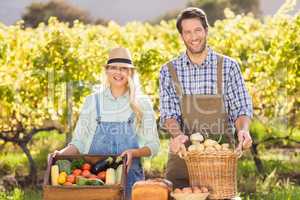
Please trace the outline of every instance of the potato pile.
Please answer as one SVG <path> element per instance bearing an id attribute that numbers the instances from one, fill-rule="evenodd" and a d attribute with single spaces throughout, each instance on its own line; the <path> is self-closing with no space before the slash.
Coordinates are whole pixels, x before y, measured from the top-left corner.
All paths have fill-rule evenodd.
<path id="1" fill-rule="evenodd" d="M 195 133 L 190 136 L 190 139 L 192 143 L 193 144 L 188 147 L 188 152 L 194 152 L 207 154 L 216 153 L 233 153 L 233 151 L 229 148 L 229 144 L 228 143 L 220 144 L 216 141 L 211 139 L 205 139 L 204 141 L 204 137 L 199 133 Z"/>

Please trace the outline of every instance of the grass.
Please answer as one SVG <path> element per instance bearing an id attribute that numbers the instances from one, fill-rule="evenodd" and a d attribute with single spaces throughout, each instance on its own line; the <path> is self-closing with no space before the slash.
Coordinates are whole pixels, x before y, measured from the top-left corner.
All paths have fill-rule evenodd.
<path id="1" fill-rule="evenodd" d="M 13 191 L 5 193 L 6 192 L 0 192 L 0 199 L 3 200 L 42 200 L 42 191 L 40 190 L 29 189 L 23 190 L 19 188 L 15 188 Z"/>
<path id="2" fill-rule="evenodd" d="M 296 188 L 288 189 L 280 189 L 273 191 L 270 193 L 260 193 L 249 195 L 242 196 L 243 199 L 246 200 L 284 200 L 299 200 L 300 194 L 300 187 L 294 187 Z"/>
<path id="3" fill-rule="evenodd" d="M 161 149 L 156 157 L 152 158 L 147 158 L 143 160 L 143 166 L 147 176 L 147 173 L 150 177 L 157 176 L 163 177 L 163 173 L 165 170 L 167 162 L 168 150 L 168 140 L 160 140 L 160 147 Z"/>
<path id="4" fill-rule="evenodd" d="M 27 157 L 26 159 L 26 155 L 20 152 L 8 152 L 6 153 L 1 153 L 0 156 L 1 163 L 0 164 L 0 175 L 11 174 L 15 174 L 16 176 L 16 173 L 20 174 L 24 174 L 28 173 L 28 169 L 23 167 L 28 165 Z"/>
<path id="5" fill-rule="evenodd" d="M 3 200 L 23 200 L 24 198 L 24 191 L 20 190 L 22 189 L 16 188 L 11 192 L 5 193 L 4 192 L 0 192 L 0 199 Z M 34 198 L 33 200 L 35 200 Z"/>
<path id="6" fill-rule="evenodd" d="M 30 151 L 37 165 L 38 170 L 45 169 L 47 162 L 46 163 L 47 155 L 52 152 L 56 149 L 60 149 L 63 145 L 65 136 L 54 131 L 50 132 L 42 132 L 35 135 L 32 141 L 29 145 Z M 7 143 L 3 151 L 1 151 L 0 156 L 1 163 L 0 164 L 0 168 L 2 171 L 2 176 L 3 174 L 3 170 L 7 174 L 13 174 L 17 173 L 22 174 L 28 174 L 28 168 L 23 166 L 28 166 L 28 161 L 25 155 L 20 148 L 16 145 L 12 145 L 11 143 Z"/>

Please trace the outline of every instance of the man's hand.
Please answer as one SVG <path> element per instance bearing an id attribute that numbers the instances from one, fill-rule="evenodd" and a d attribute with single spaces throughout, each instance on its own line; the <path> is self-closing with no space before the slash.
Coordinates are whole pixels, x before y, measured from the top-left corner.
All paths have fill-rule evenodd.
<path id="1" fill-rule="evenodd" d="M 188 142 L 188 136 L 182 134 L 174 138 L 171 138 L 170 143 L 170 149 L 172 153 L 177 154 L 179 151 L 183 143 L 184 144 L 187 140 Z"/>
<path id="2" fill-rule="evenodd" d="M 238 137 L 238 141 L 239 141 L 237 149 L 240 150 L 245 149 L 249 149 L 252 145 L 252 139 L 250 134 L 249 131 L 241 130 L 237 133 Z"/>

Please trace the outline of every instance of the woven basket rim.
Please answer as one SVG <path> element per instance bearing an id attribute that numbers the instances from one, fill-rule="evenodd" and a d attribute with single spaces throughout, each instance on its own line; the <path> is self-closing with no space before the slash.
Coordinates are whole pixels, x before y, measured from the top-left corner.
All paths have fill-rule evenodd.
<path id="1" fill-rule="evenodd" d="M 230 158 L 239 158 L 239 155 L 238 154 L 234 152 L 230 153 L 214 152 L 208 153 L 192 152 L 187 152 L 187 154 L 182 157 L 182 158 L 186 160 L 187 159 L 191 158 L 192 157 L 204 157 L 202 158 L 208 157 L 212 157 L 217 158 L 215 157 Z"/>

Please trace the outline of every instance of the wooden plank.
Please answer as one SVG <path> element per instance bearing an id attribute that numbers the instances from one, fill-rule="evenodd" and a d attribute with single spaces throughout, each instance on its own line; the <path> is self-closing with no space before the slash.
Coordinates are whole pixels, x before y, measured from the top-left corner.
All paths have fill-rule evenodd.
<path id="1" fill-rule="evenodd" d="M 70 186 L 70 187 L 59 188 L 49 186 L 51 187 L 44 187 L 43 194 L 43 199 L 46 200 L 75 200 L 73 199 L 80 200 L 121 200 L 122 198 L 122 190 L 119 190 L 115 188 L 108 188 L 110 187 L 105 188 L 97 186 L 93 188 L 81 187 L 80 188 L 75 186 L 75 187 Z"/>

